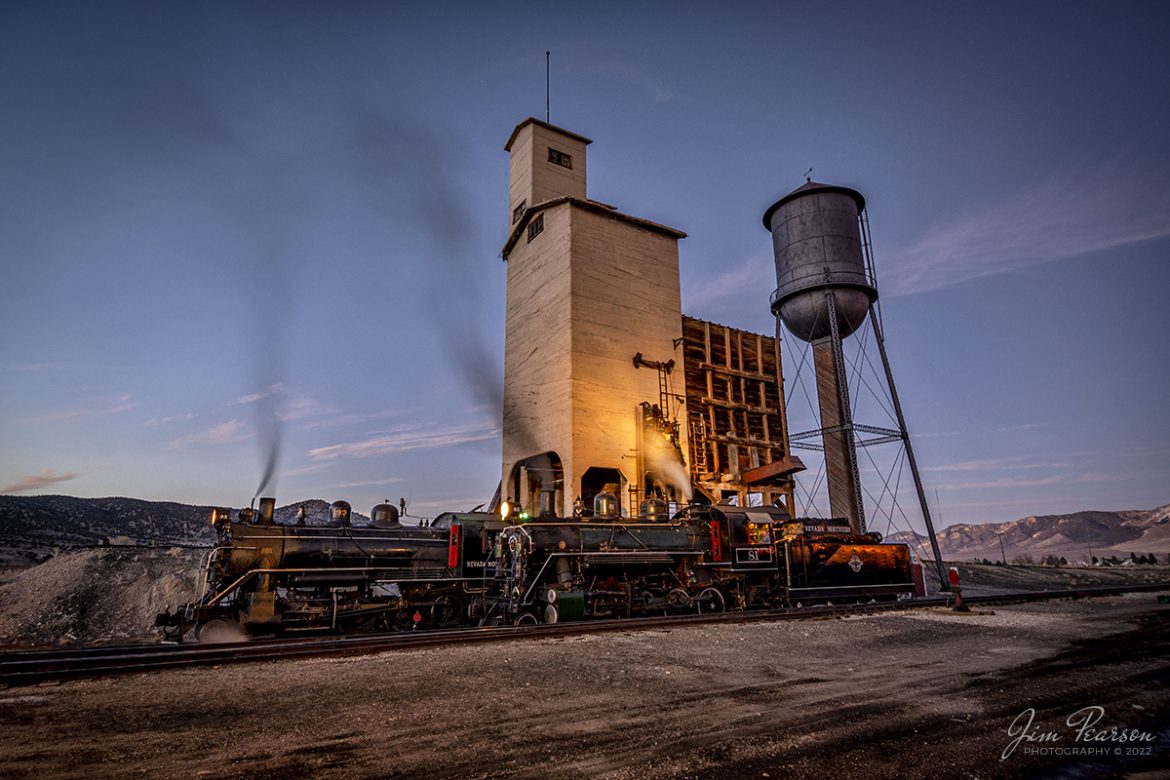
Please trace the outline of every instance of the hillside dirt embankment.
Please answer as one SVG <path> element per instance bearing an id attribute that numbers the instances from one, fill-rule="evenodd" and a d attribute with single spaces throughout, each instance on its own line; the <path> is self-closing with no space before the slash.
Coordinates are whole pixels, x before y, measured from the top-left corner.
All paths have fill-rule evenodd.
<path id="1" fill-rule="evenodd" d="M 183 548 L 98 548 L 57 555 L 44 563 L 21 571 L 0 586 L 0 646 L 40 646 L 155 641 L 160 637 L 153 624 L 157 613 L 193 599 L 197 573 L 204 550 Z"/>

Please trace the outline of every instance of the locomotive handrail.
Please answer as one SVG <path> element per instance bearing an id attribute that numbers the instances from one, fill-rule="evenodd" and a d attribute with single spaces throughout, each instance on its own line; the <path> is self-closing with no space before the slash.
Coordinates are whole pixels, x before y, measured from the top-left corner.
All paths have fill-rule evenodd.
<path id="1" fill-rule="evenodd" d="M 236 580 L 226 588 L 222 590 L 210 599 L 204 606 L 210 607 L 215 606 L 228 595 L 249 579 L 262 572 L 259 570 L 250 570 Z"/>
<path id="2" fill-rule="evenodd" d="M 529 603 L 529 598 L 534 590 L 540 582 L 545 572 L 554 558 L 559 557 L 563 557 L 564 553 L 555 553 L 548 556 L 540 570 L 532 580 L 532 582 L 521 600 L 521 604 Z"/>
<path id="3" fill-rule="evenodd" d="M 632 533 L 630 531 L 626 524 L 615 524 L 615 532 L 617 527 L 621 527 L 626 534 L 628 536 L 632 538 L 640 544 L 644 548 L 648 550 L 652 549 L 642 541 L 639 537 Z M 613 541 L 615 535 L 611 532 L 610 540 Z"/>
<path id="4" fill-rule="evenodd" d="M 202 603 L 203 599 L 206 595 L 208 585 L 210 577 L 210 568 L 213 556 L 224 549 L 228 549 L 229 545 L 220 545 L 212 548 L 205 556 L 205 563 L 201 563 L 201 581 L 197 584 L 195 603 Z M 258 549 L 256 548 L 244 548 L 242 547 L 238 549 Z"/>

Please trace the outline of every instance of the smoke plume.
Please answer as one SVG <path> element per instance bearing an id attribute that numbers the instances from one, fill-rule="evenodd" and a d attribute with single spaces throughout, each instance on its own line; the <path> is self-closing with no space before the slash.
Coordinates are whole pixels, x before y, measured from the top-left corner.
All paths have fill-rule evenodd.
<path id="1" fill-rule="evenodd" d="M 690 478 L 685 466 L 679 459 L 677 450 L 663 437 L 655 432 L 647 431 L 642 445 L 647 468 L 654 473 L 655 486 L 660 489 L 669 488 L 673 490 L 676 497 L 690 502 L 693 496 Z"/>
<path id="2" fill-rule="evenodd" d="M 423 279 L 422 295 L 433 315 L 430 323 L 443 353 L 462 380 L 462 386 L 471 401 L 495 422 L 501 418 L 503 397 L 502 354 L 490 344 L 489 331 L 484 328 L 495 293 L 489 292 L 484 279 L 490 279 L 491 258 L 485 258 L 473 238 L 477 222 L 468 208 L 469 197 L 459 188 L 460 158 L 450 152 L 467 146 L 453 131 L 433 123 L 424 125 L 401 115 L 390 116 L 369 105 L 360 112 L 354 130 L 355 162 L 380 210 L 411 214 L 429 245 L 440 272 L 427 274 Z"/>

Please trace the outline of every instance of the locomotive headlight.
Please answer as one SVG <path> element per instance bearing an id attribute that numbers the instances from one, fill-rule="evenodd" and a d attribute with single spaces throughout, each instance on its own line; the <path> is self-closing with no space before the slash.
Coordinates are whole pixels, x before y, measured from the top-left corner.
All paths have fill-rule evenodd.
<path id="1" fill-rule="evenodd" d="M 500 505 L 499 510 L 501 516 L 504 520 L 510 515 L 511 509 L 510 503 L 507 501 L 503 501 Z"/>

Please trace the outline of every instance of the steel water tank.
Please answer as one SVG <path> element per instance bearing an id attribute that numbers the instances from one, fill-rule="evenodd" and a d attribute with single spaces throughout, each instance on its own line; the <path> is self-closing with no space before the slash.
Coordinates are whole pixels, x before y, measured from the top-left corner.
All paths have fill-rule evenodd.
<path id="1" fill-rule="evenodd" d="M 772 314 L 779 316 L 792 334 L 805 341 L 817 341 L 831 334 L 827 294 L 832 296 L 841 338 L 847 337 L 863 323 L 871 303 L 877 299 L 877 290 L 864 262 L 858 217 L 865 204 L 861 193 L 849 188 L 810 181 L 777 201 L 764 214 L 763 223 L 773 236 L 777 287 L 772 300 Z"/>

